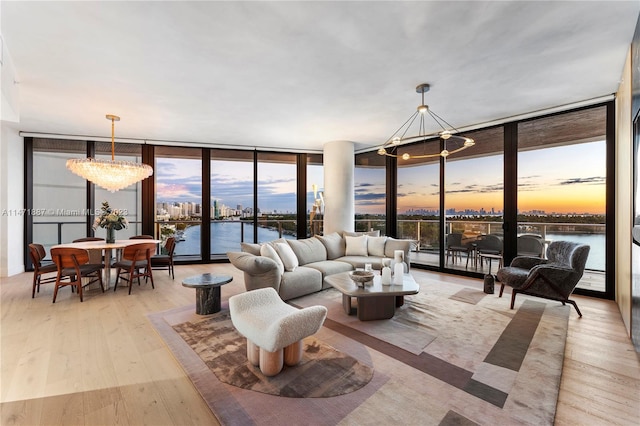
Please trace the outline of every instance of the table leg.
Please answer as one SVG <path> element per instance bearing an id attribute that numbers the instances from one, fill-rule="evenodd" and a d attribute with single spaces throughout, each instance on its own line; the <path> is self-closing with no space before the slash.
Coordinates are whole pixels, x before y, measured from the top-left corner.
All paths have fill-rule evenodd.
<path id="1" fill-rule="evenodd" d="M 358 319 L 362 321 L 386 319 L 392 318 L 395 314 L 396 302 L 396 296 L 381 296 L 377 297 L 361 297 L 356 299 L 358 304 L 357 311 Z"/>
<path id="2" fill-rule="evenodd" d="M 105 290 L 110 288 L 111 284 L 111 264 L 112 248 L 105 248 L 104 253 L 104 259 L 105 265 L 104 270 L 103 283 Z"/>
<path id="3" fill-rule="evenodd" d="M 343 308 L 346 314 L 349 315 L 354 315 L 356 310 L 352 308 L 352 297 L 344 294 L 342 296 L 343 304 Z"/>
<path id="4" fill-rule="evenodd" d="M 196 314 L 203 315 L 207 315 L 220 312 L 221 308 L 221 293 L 220 286 L 213 287 L 200 287 L 196 288 Z"/>

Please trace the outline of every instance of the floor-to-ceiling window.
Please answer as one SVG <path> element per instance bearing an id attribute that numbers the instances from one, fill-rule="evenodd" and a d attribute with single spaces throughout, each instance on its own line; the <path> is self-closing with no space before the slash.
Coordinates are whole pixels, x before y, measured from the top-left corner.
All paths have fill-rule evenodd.
<path id="1" fill-rule="evenodd" d="M 566 240 L 585 243 L 591 247 L 586 266 L 587 271 L 578 287 L 596 291 L 605 291 L 606 229 L 606 181 L 607 167 L 606 134 L 607 106 L 600 106 L 526 121 L 518 124 L 518 220 L 519 250 L 525 250 L 522 235 L 539 237 L 545 247 L 553 240 Z"/>
<path id="2" fill-rule="evenodd" d="M 362 231 L 379 230 L 382 236 L 386 234 L 386 168 L 385 157 L 377 154 L 377 152 L 370 152 L 368 153 L 358 154 L 355 158 L 354 180 L 355 202 L 355 231 Z"/>
<path id="3" fill-rule="evenodd" d="M 440 152 L 439 140 L 434 140 L 427 143 L 421 143 L 403 147 L 401 152 L 410 154 L 413 158 L 407 160 L 399 159 L 397 163 L 397 231 L 399 237 L 412 239 L 417 242 L 416 253 L 411 256 L 412 262 L 439 267 L 440 260 L 440 157 L 416 158 L 422 155 Z"/>
<path id="4" fill-rule="evenodd" d="M 86 180 L 67 170 L 65 165 L 68 158 L 86 158 L 87 146 L 85 141 L 64 140 L 33 138 L 33 161 L 32 165 L 33 175 L 32 194 L 33 206 L 26 206 L 33 223 L 32 232 L 32 242 L 36 242 L 44 245 L 48 252 L 52 245 L 69 242 L 78 238 L 85 237 L 87 232 Z"/>
<path id="5" fill-rule="evenodd" d="M 306 191 L 306 197 L 307 213 L 306 215 L 308 226 L 307 236 L 319 235 L 323 235 L 324 203 L 324 177 L 323 156 L 319 154 L 311 154 L 307 156 L 307 163 L 306 172 L 307 176 Z"/>
<path id="6" fill-rule="evenodd" d="M 156 194 L 156 234 L 163 239 L 169 236 L 175 237 L 177 242 L 174 254 L 178 256 L 187 256 L 196 259 L 201 257 L 202 194 L 202 150 L 198 148 L 189 148 L 157 146 L 155 150 L 155 164 L 154 171 Z"/>
<path id="7" fill-rule="evenodd" d="M 280 237 L 287 238 L 297 238 L 297 205 L 296 201 L 297 175 L 296 167 L 297 159 L 296 154 L 258 152 L 257 161 L 257 185 L 258 193 L 257 202 L 258 208 L 257 215 L 257 242 L 266 242 Z"/>
<path id="8" fill-rule="evenodd" d="M 475 145 L 461 152 L 451 155 L 446 159 L 444 184 L 445 204 L 444 210 L 445 228 L 445 251 L 449 241 L 452 245 L 466 248 L 456 258 L 457 253 L 449 253 L 445 258 L 445 267 L 483 273 L 488 272 L 490 267 L 495 274 L 500 262 L 499 259 L 482 256 L 496 252 L 501 256 L 503 248 L 503 177 L 504 157 L 503 153 L 504 135 L 502 126 L 470 132 L 463 134 L 475 140 Z M 452 236 L 459 236 L 454 242 Z"/>
<path id="9" fill-rule="evenodd" d="M 211 151 L 210 184 L 210 223 L 211 255 L 222 255 L 230 251 L 240 251 L 241 242 L 246 241 L 253 242 L 254 194 L 254 172 L 253 151 L 237 151 L 215 149 Z"/>

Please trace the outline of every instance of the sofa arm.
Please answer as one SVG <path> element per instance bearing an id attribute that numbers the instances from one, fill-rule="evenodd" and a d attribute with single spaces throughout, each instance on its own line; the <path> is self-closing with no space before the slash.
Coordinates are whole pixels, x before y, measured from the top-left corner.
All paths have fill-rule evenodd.
<path id="1" fill-rule="evenodd" d="M 249 253 L 241 252 L 228 252 L 227 254 L 230 261 L 235 267 L 244 272 L 245 289 L 248 291 L 260 288 L 271 287 L 279 292 L 280 284 L 282 276 L 275 261 L 265 256 L 257 256 Z"/>

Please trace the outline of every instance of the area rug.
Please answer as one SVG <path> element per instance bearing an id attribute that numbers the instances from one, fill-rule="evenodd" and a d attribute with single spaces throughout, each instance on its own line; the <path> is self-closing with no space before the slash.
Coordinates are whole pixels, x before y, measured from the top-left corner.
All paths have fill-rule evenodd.
<path id="1" fill-rule="evenodd" d="M 313 337 L 304 338 L 303 359 L 299 364 L 293 367 L 285 366 L 280 374 L 272 377 L 265 377 L 258 368 L 247 362 L 246 338 L 239 334 L 232 324 L 228 311 L 220 314 L 174 325 L 173 328 L 190 346 L 195 351 L 221 382 L 241 388 L 283 397 L 307 398 L 315 397 L 324 398 L 346 394 L 359 389 L 368 383 L 373 376 L 373 369 L 350 356 L 342 353 Z"/>
<path id="2" fill-rule="evenodd" d="M 432 274 L 415 272 L 414 276 L 421 288 L 419 294 L 405 297 L 405 303 L 391 320 L 361 322 L 343 312 L 340 292 L 331 289 L 293 300 L 291 304 L 300 307 L 318 304 L 327 306 L 329 313 L 324 325 L 314 338 L 374 369 L 372 380 L 356 391 L 332 397 L 287 398 L 244 389 L 222 382 L 171 326 L 199 319 L 193 312 L 193 306 L 151 315 L 151 321 L 222 424 L 229 425 L 270 425 L 290 423 L 295 419 L 309 425 L 404 424 L 408 425 L 489 424 L 553 424 L 563 360 L 570 308 L 555 302 L 519 295 L 514 310 L 509 309 L 509 296 L 502 298 L 482 293 L 480 280 L 469 280 L 470 285 L 460 285 L 431 278 Z"/>

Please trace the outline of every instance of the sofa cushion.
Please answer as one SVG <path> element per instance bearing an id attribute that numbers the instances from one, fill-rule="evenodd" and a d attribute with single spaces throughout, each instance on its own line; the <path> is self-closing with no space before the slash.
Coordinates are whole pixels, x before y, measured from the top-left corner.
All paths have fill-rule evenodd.
<path id="1" fill-rule="evenodd" d="M 338 273 L 351 271 L 354 269 L 352 265 L 348 263 L 340 261 L 330 260 L 323 261 L 306 264 L 305 267 L 312 268 L 317 270 L 321 272 L 323 278 L 328 275 L 332 275 Z"/>
<path id="2" fill-rule="evenodd" d="M 323 243 L 318 238 L 306 238 L 308 239 L 292 240 L 286 240 L 291 247 L 297 258 L 300 265 L 327 260 L 327 251 Z"/>
<path id="3" fill-rule="evenodd" d="M 397 239 L 391 238 L 389 237 L 385 244 L 385 256 L 393 259 L 395 250 L 403 250 L 405 253 L 405 262 L 409 262 L 409 253 L 413 244 L 413 240 Z"/>
<path id="4" fill-rule="evenodd" d="M 241 251 L 243 252 L 252 254 L 258 256 L 260 255 L 261 245 L 259 244 L 255 244 L 251 243 L 241 242 Z"/>
<path id="5" fill-rule="evenodd" d="M 364 235 L 372 237 L 379 237 L 380 235 L 380 230 L 374 230 L 376 231 L 359 232 L 343 231 L 342 237 L 349 236 L 353 237 L 356 236 L 362 236 Z"/>
<path id="6" fill-rule="evenodd" d="M 330 234 L 322 236 L 317 235 L 316 238 L 320 240 L 325 247 L 327 254 L 327 259 L 332 260 L 341 257 L 345 255 L 345 243 L 343 238 L 336 232 Z"/>
<path id="7" fill-rule="evenodd" d="M 277 253 L 281 259 L 284 265 L 285 271 L 290 272 L 294 271 L 299 265 L 298 260 L 295 254 L 289 244 L 285 242 L 285 243 L 275 243 L 275 249 Z"/>
<path id="8" fill-rule="evenodd" d="M 346 243 L 345 256 L 368 256 L 367 245 L 367 240 L 368 236 L 363 235 L 358 237 L 346 236 L 344 238 Z"/>
<path id="9" fill-rule="evenodd" d="M 368 237 L 367 244 L 367 250 L 369 256 L 374 256 L 385 257 L 385 244 L 387 239 L 386 235 L 381 237 Z"/>
<path id="10" fill-rule="evenodd" d="M 322 289 L 322 276 L 321 272 L 315 269 L 304 266 L 300 266 L 293 271 L 285 273 L 282 277 L 279 294 L 283 300 L 287 300 L 305 295 L 311 293 L 319 291 Z"/>
<path id="11" fill-rule="evenodd" d="M 271 245 L 267 244 L 263 244 L 260 249 L 260 255 L 270 258 L 275 261 L 278 266 L 278 269 L 281 275 L 284 273 L 285 269 L 284 265 L 280 257 L 276 251 Z"/>
<path id="12" fill-rule="evenodd" d="M 381 269 L 381 258 L 377 257 L 367 256 L 344 256 L 336 260 L 342 262 L 350 264 L 354 268 L 360 268 L 360 269 L 364 268 L 366 264 L 371 264 L 373 269 Z"/>

